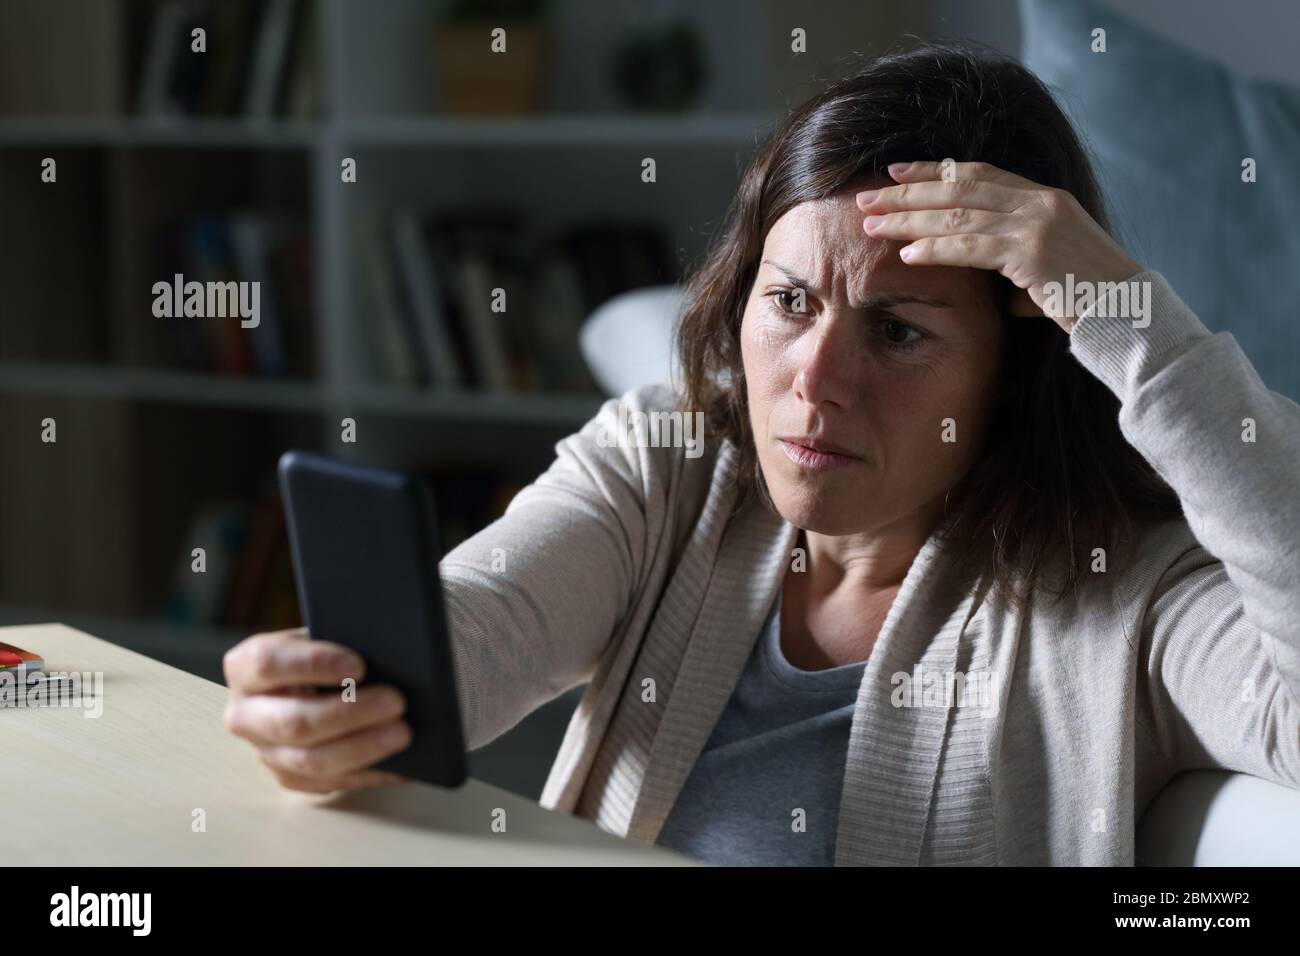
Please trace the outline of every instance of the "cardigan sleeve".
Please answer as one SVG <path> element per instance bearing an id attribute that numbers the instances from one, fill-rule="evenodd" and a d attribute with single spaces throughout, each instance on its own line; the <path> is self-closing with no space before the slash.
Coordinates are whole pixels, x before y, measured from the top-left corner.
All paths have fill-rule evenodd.
<path id="1" fill-rule="evenodd" d="M 1116 291 L 1081 314 L 1070 335 L 1070 351 L 1120 399 L 1121 432 L 1180 497 L 1185 519 L 1200 546 L 1185 551 L 1161 572 L 1140 621 L 1125 622 L 1140 632 L 1139 660 L 1157 740 L 1175 768 L 1229 768 L 1300 789 L 1300 483 L 1300 405 L 1266 387 L 1230 332 L 1211 333 L 1158 272 L 1144 271 L 1127 281 L 1150 283 L 1149 324 L 1116 316 Z"/>
<path id="2" fill-rule="evenodd" d="M 540 705 L 588 679 L 630 606 L 651 549 L 665 527 L 668 450 L 617 441 L 617 431 L 630 413 L 662 405 L 670 396 L 656 385 L 608 400 L 587 424 L 556 444 L 556 458 L 546 471 L 513 498 L 503 516 L 450 551 L 439 564 L 455 666 L 463 725 L 468 747 L 473 750 L 495 739 Z M 628 410 L 620 419 L 620 401 Z"/>

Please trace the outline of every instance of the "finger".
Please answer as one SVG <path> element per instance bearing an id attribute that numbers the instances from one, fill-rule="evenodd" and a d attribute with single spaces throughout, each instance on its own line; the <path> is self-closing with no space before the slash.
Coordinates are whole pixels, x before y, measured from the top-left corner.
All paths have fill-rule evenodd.
<path id="1" fill-rule="evenodd" d="M 364 788 L 390 786 L 408 782 L 408 778 L 399 775 L 377 770 L 362 770 L 332 778 L 316 778 L 268 767 L 276 778 L 278 783 L 286 789 L 310 793 L 328 793 L 338 791 L 350 791 Z"/>
<path id="2" fill-rule="evenodd" d="M 910 265 L 940 265 L 989 269 L 1001 272 L 1006 263 L 1011 244 L 1007 237 L 965 233 L 959 235 L 921 238 L 900 249 L 900 258 Z"/>
<path id="3" fill-rule="evenodd" d="M 399 720 L 368 728 L 347 736 L 312 746 L 278 745 L 260 748 L 258 752 L 263 762 L 272 768 L 314 778 L 334 777 L 366 768 L 406 748 L 411 740 L 411 728 L 405 721 Z"/>
<path id="4" fill-rule="evenodd" d="M 1008 213 L 1016 211 L 1028 200 L 1029 193 L 996 183 L 973 180 L 961 180 L 953 182 L 937 181 L 911 182 L 857 193 L 855 198 L 860 209 L 873 214 L 912 209 L 938 209 L 962 207 Z"/>
<path id="5" fill-rule="evenodd" d="M 253 635 L 243 640 L 227 651 L 223 658 L 223 674 L 228 686 L 232 686 L 239 675 L 240 668 L 246 666 L 250 647 L 254 642 L 272 640 L 295 640 L 306 639 L 306 628 L 296 628 Z"/>
<path id="6" fill-rule="evenodd" d="M 867 216 L 864 221 L 864 230 L 875 239 L 913 240 L 928 236 L 954 235 L 968 233 L 996 235 L 1009 233 L 1017 226 L 1014 218 L 1006 214 L 958 207 L 941 210 L 922 210 Z"/>
<path id="7" fill-rule="evenodd" d="M 978 162 L 957 162 L 948 160 L 889 164 L 888 173 L 896 182 L 907 183 L 933 180 L 955 182 L 970 180 L 1001 184 L 1009 187 L 1023 189 L 1042 189 L 1037 183 L 988 163 Z"/>
<path id="8" fill-rule="evenodd" d="M 368 685 L 357 689 L 355 700 L 345 700 L 341 693 L 323 693 L 309 698 L 297 696 L 267 694 L 232 696 L 225 711 L 225 727 L 232 733 L 260 746 L 287 744 L 310 746 L 400 718 L 405 710 L 405 698 L 396 688 L 386 685 Z"/>
<path id="9" fill-rule="evenodd" d="M 227 653 L 223 661 L 228 687 L 241 694 L 255 694 L 291 686 L 338 686 L 346 677 L 361 682 L 365 671 L 364 660 L 352 650 L 332 642 L 303 639 L 301 632 L 276 632 L 253 636 L 239 643 Z"/>

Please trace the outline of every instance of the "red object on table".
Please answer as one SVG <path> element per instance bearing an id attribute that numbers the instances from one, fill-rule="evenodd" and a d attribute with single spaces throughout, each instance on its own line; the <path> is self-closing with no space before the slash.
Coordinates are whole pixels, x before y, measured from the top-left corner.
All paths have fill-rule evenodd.
<path id="1" fill-rule="evenodd" d="M 38 654 L 5 642 L 0 641 L 0 670 L 5 670 L 23 667 L 30 671 L 39 671 L 43 669 L 44 663 Z"/>

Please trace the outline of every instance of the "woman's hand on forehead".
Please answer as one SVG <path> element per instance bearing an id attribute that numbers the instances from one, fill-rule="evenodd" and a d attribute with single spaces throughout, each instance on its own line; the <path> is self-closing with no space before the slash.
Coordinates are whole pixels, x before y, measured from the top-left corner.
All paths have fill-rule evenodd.
<path id="1" fill-rule="evenodd" d="M 1077 317 L 1071 303 L 1054 293 L 1054 282 L 1071 289 L 1125 281 L 1144 270 L 1080 205 L 1070 192 L 1041 185 L 990 164 L 946 160 L 891 164 L 887 170 L 896 184 L 857 193 L 857 205 L 865 214 L 864 231 L 874 238 L 907 241 L 898 254 L 909 265 L 941 265 L 996 270 L 1020 290 L 1012 302 L 1013 314 L 1047 316 L 1069 333 Z"/>

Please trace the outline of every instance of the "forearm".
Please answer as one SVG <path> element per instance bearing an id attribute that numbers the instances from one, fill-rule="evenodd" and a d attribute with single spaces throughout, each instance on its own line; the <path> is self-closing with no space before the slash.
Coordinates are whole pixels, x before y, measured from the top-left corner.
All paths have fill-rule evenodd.
<path id="1" fill-rule="evenodd" d="M 1070 337 L 1071 353 L 1118 396 L 1122 404 L 1119 421 L 1123 434 L 1178 494 L 1189 526 L 1202 545 L 1225 565 L 1229 577 L 1241 593 L 1246 616 L 1256 627 L 1300 652 L 1300 497 L 1296 483 L 1300 473 L 1300 406 L 1267 388 L 1233 338 L 1226 333 L 1212 334 L 1157 273 L 1148 270 L 1130 280 L 1151 282 L 1150 325 L 1136 328 L 1132 319 L 1101 317 L 1096 306 L 1079 318 Z"/>

